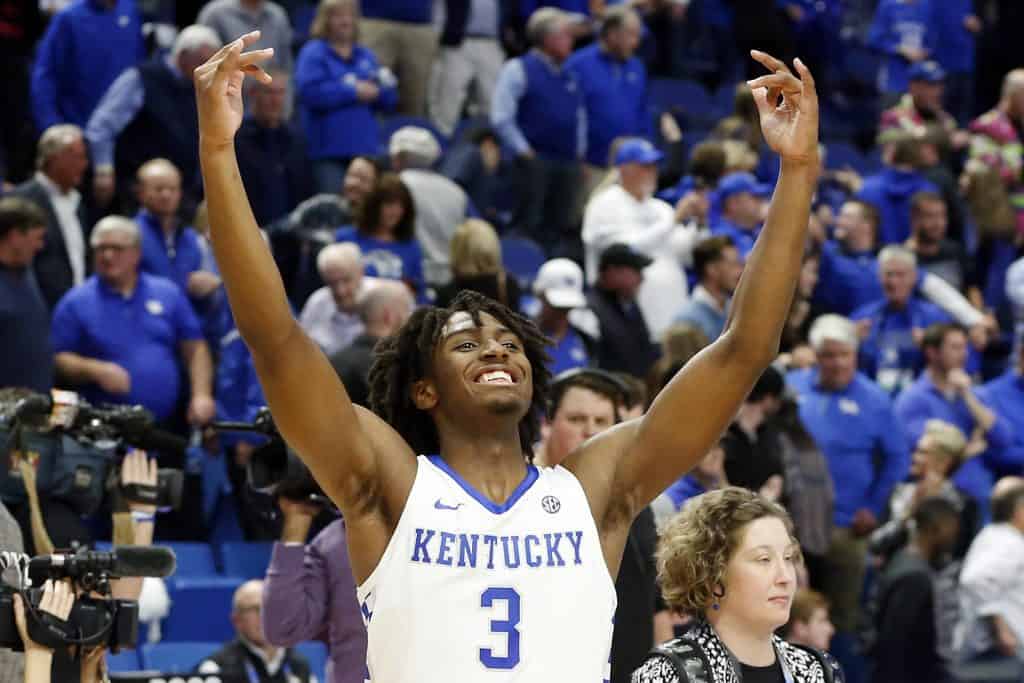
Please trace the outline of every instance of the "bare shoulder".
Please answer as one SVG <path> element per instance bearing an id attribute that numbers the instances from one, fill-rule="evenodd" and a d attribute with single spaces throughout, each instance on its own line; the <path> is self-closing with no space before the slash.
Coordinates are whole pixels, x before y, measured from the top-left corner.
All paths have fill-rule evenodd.
<path id="1" fill-rule="evenodd" d="M 601 530 L 609 522 L 621 516 L 629 517 L 631 523 L 632 507 L 625 492 L 616 490 L 617 475 L 622 462 L 628 458 L 640 427 L 642 417 L 618 425 L 593 437 L 576 449 L 564 462 L 564 466 L 576 476 L 588 498 L 595 521 Z"/>

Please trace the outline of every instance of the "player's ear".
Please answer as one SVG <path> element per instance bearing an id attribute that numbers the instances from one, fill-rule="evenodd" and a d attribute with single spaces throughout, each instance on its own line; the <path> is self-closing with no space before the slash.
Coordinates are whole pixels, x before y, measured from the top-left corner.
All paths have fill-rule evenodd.
<path id="1" fill-rule="evenodd" d="M 435 385 L 431 380 L 425 378 L 414 382 L 410 390 L 410 397 L 415 406 L 421 410 L 428 411 L 434 408 L 438 402 L 438 394 Z"/>

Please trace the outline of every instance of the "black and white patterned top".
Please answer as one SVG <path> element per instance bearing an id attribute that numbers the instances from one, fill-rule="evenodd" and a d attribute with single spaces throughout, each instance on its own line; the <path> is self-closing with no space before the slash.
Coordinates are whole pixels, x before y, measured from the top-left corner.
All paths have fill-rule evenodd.
<path id="1" fill-rule="evenodd" d="M 632 683 L 742 683 L 741 673 L 733 658 L 712 627 L 705 621 L 698 621 L 683 637 L 656 647 L 641 666 L 632 674 Z M 841 669 L 835 659 L 827 653 L 815 651 L 788 643 L 777 637 L 773 637 L 773 643 L 782 663 L 783 671 L 788 673 L 786 680 L 795 683 L 844 683 Z M 680 676 L 675 662 L 680 662 L 686 678 Z M 829 667 L 831 676 L 827 676 L 824 667 Z"/>

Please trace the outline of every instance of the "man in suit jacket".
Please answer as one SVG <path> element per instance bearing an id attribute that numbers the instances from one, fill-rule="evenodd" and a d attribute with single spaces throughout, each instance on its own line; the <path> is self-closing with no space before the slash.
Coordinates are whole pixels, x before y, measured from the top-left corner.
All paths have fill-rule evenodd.
<path id="1" fill-rule="evenodd" d="M 610 246 L 601 254 L 596 285 L 587 295 L 588 305 L 599 320 L 600 336 L 597 346 L 597 366 L 608 371 L 625 372 L 643 379 L 659 355 L 659 350 L 650 338 L 649 329 L 636 299 L 638 290 L 643 280 L 643 269 L 652 263 L 652 259 L 634 250 L 626 244 L 618 243 Z"/>
<path id="2" fill-rule="evenodd" d="M 88 242 L 88 222 L 81 195 L 77 190 L 89 162 L 82 130 L 77 126 L 70 124 L 60 124 L 48 128 L 40 138 L 37 155 L 37 170 L 33 178 L 18 186 L 13 192 L 38 204 L 46 213 L 48 221 L 44 248 L 36 255 L 33 266 L 37 280 L 46 302 L 51 311 L 64 293 L 85 281 L 90 262 Z"/>

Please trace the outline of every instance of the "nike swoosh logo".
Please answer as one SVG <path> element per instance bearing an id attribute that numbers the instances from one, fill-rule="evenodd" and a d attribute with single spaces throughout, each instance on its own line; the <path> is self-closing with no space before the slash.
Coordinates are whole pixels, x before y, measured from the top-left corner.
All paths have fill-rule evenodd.
<path id="1" fill-rule="evenodd" d="M 439 498 L 434 505 L 435 509 L 442 510 L 458 510 L 462 505 L 462 503 L 459 503 L 453 506 L 443 504 Z"/>

